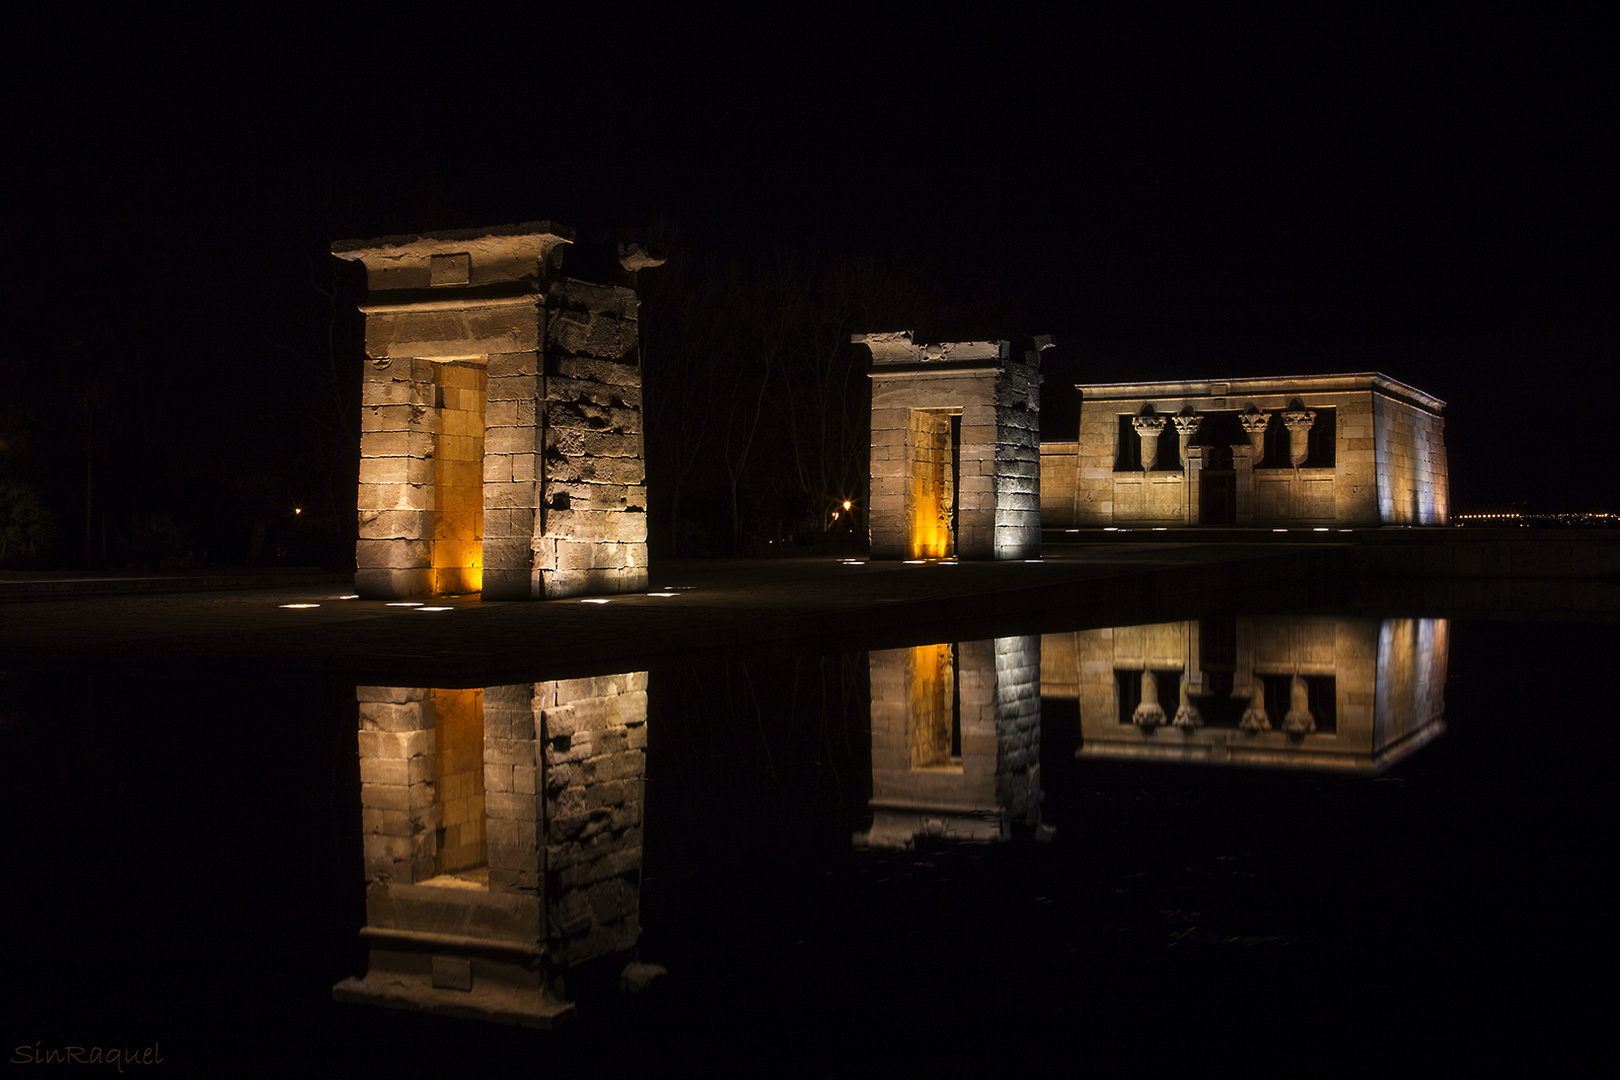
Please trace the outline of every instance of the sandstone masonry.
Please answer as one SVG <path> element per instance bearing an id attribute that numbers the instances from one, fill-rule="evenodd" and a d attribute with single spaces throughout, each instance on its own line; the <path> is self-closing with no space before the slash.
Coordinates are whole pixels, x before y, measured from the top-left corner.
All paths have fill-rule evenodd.
<path id="1" fill-rule="evenodd" d="M 487 599 L 545 598 L 638 591 L 646 588 L 646 505 L 635 270 L 657 264 L 632 244 L 588 269 L 570 252 L 572 232 L 548 222 L 334 243 L 334 255 L 365 264 L 370 292 L 365 312 L 367 363 L 363 388 L 357 589 L 373 599 L 481 591 Z"/>
<path id="2" fill-rule="evenodd" d="M 566 969 L 600 957 L 634 961 L 638 938 L 646 737 L 646 672 L 460 690 L 399 687 L 359 687 L 362 824 L 366 878 L 368 971 L 333 988 L 336 999 L 549 1028 L 572 1011 L 561 986 Z"/>
<path id="3" fill-rule="evenodd" d="M 1185 382 L 1081 385 L 1083 400 L 1078 440 L 1041 445 L 1041 513 L 1048 527 L 1301 526 L 1445 525 L 1450 514 L 1442 400 L 1380 374 L 1355 374 Z"/>
<path id="4" fill-rule="evenodd" d="M 1277 616 L 1195 620 L 1044 635 L 1040 645 L 1042 697 L 1079 699 L 1083 756 L 1379 772 L 1444 732 L 1444 690 L 1449 652 L 1449 625 L 1447 620 Z"/>
<path id="5" fill-rule="evenodd" d="M 853 342 L 866 344 L 873 354 L 869 510 L 873 559 L 957 558 L 1015 559 L 1039 556 L 1041 523 L 1039 418 L 1040 352 L 1052 344 L 1051 337 L 1036 337 L 1022 350 L 1005 341 L 916 344 L 909 332 L 853 335 Z"/>
<path id="6" fill-rule="evenodd" d="M 1041 792 L 1039 771 L 1041 638 L 1011 637 L 870 652 L 873 794 L 871 827 L 854 838 L 858 844 L 880 847 L 910 847 L 923 836 L 970 841 L 1008 840 L 1014 821 L 1039 829 Z"/>

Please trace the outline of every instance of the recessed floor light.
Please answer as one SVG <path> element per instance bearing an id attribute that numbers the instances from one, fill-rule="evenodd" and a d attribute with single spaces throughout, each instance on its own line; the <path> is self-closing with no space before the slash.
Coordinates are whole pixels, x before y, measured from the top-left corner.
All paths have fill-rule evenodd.
<path id="1" fill-rule="evenodd" d="M 582 600 L 583 603 L 594 604 L 606 604 L 611 602 L 611 600 L 607 598 L 587 598 Z"/>
<path id="2" fill-rule="evenodd" d="M 677 592 L 651 592 L 645 595 L 657 597 L 675 597 L 679 595 Z"/>
<path id="3" fill-rule="evenodd" d="M 449 606 L 422 606 L 417 609 L 420 611 L 430 611 L 434 612 L 441 611 L 449 611 L 454 609 Z"/>
<path id="4" fill-rule="evenodd" d="M 423 606 L 421 602 L 389 602 L 384 606 L 409 607 L 418 607 Z"/>
<path id="5" fill-rule="evenodd" d="M 281 608 L 298 609 L 318 608 L 320 605 L 316 603 L 292 603 L 280 605 Z"/>

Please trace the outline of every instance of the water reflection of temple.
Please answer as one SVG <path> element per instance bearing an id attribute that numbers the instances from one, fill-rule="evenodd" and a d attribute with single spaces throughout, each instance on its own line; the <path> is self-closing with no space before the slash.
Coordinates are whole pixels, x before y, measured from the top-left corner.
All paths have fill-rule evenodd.
<path id="1" fill-rule="evenodd" d="M 1380 771 L 1442 733 L 1449 625 L 1445 619 L 1377 619 L 1279 616 L 1196 620 L 1045 635 L 1041 647 L 1043 696 L 1079 698 L 1083 756 Z"/>
<path id="2" fill-rule="evenodd" d="M 596 678 L 465 689 L 366 686 L 358 689 L 367 924 L 361 933 L 370 950 L 368 973 L 335 986 L 336 999 L 548 1027 L 572 1011 L 561 986 L 565 969 L 602 956 L 632 961 L 638 936 L 647 676 L 644 672 Z"/>
<path id="3" fill-rule="evenodd" d="M 1025 636 L 870 652 L 873 823 L 855 842 L 876 847 L 909 847 L 922 836 L 978 841 L 1007 840 L 1015 821 L 1038 829 L 1041 793 L 1039 763 L 1041 638 Z"/>

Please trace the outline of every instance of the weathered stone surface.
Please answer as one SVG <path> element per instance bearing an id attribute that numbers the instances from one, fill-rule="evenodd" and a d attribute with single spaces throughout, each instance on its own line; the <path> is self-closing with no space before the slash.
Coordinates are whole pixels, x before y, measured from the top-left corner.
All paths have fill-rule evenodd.
<path id="1" fill-rule="evenodd" d="M 1241 526 L 1375 526 L 1381 524 L 1443 525 L 1450 515 L 1443 437 L 1443 401 L 1382 375 L 1367 373 L 1289 378 L 1153 384 L 1116 384 L 1079 387 L 1084 396 L 1078 442 L 1044 444 L 1041 460 L 1047 507 L 1072 506 L 1068 518 L 1047 517 L 1047 526 L 1234 524 Z M 1146 409 L 1162 421 L 1187 411 L 1202 419 L 1173 472 L 1163 468 L 1164 444 L 1176 437 L 1172 433 L 1159 440 L 1161 464 L 1144 473 L 1138 459 L 1147 455 L 1123 420 L 1141 417 Z M 1332 424 L 1332 436 L 1317 439 L 1332 451 L 1330 464 L 1293 463 L 1294 452 L 1305 449 L 1307 414 L 1312 428 Z M 1299 416 L 1298 431 L 1289 432 L 1283 413 Z"/>
<path id="2" fill-rule="evenodd" d="M 1443 693 L 1448 647 L 1446 620 L 1283 617 L 1236 617 L 1217 631 L 1217 638 L 1233 642 L 1224 669 L 1231 672 L 1231 691 L 1211 696 L 1199 648 L 1209 632 L 1197 621 L 1104 629 L 1045 636 L 1042 646 L 1041 694 L 1079 698 L 1083 754 L 1136 759 L 1155 758 L 1266 766 L 1378 771 L 1442 731 Z M 1120 690 L 1138 684 L 1144 671 L 1157 673 L 1161 693 L 1184 684 L 1204 714 L 1205 725 L 1173 733 L 1148 733 L 1127 722 Z M 1315 704 L 1317 729 L 1291 737 L 1284 728 L 1294 682 L 1301 675 L 1325 696 Z M 1225 705 L 1225 718 L 1210 723 Z"/>
<path id="3" fill-rule="evenodd" d="M 854 336 L 873 350 L 869 513 L 873 558 L 1026 558 L 1040 554 L 1038 413 L 1039 353 L 1052 341 L 1037 337 L 1028 350 L 1015 350 L 1009 342 L 961 342 L 927 345 L 914 343 L 909 333 Z M 1003 510 L 1033 510 L 1034 517 L 1007 517 Z"/>
<path id="4" fill-rule="evenodd" d="M 389 597 L 481 590 L 490 599 L 538 598 L 645 589 L 646 555 L 645 497 L 636 295 L 630 287 L 577 280 L 565 273 L 567 238 L 548 224 L 531 236 L 514 227 L 338 244 L 334 253 L 366 264 L 372 296 L 365 308 L 368 363 L 362 391 L 362 445 L 357 506 L 361 512 L 360 583 L 364 596 Z M 534 511 L 570 503 L 601 515 L 576 519 L 536 517 Z M 557 540 L 585 545 L 558 549 Z"/>

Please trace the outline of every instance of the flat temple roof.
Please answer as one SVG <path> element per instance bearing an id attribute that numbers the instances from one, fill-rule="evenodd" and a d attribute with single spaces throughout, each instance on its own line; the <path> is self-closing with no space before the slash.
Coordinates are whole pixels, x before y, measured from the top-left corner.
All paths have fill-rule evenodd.
<path id="1" fill-rule="evenodd" d="M 1189 381 L 1128 382 L 1099 384 L 1075 384 L 1085 400 L 1182 399 L 1205 397 L 1231 397 L 1369 390 L 1377 390 L 1436 413 L 1444 409 L 1445 401 L 1378 372 L 1336 374 L 1233 378 Z"/>

